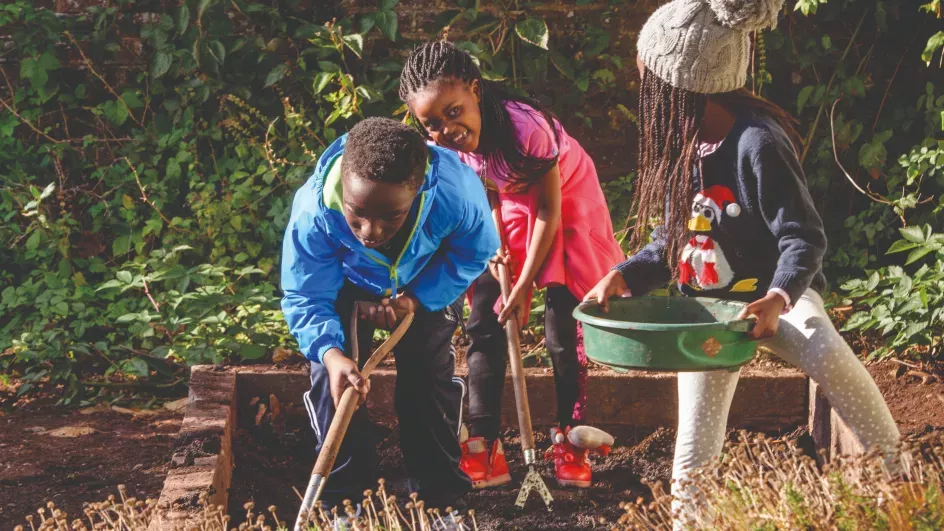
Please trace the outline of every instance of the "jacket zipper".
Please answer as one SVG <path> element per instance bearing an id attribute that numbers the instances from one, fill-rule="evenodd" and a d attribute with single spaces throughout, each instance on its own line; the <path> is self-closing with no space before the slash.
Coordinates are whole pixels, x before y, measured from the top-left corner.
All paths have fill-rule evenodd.
<path id="1" fill-rule="evenodd" d="M 393 264 L 391 265 L 369 254 L 366 255 L 377 263 L 388 269 L 389 277 L 393 283 L 392 289 L 388 289 L 388 293 L 385 295 L 395 298 L 398 290 L 398 267 L 401 260 L 405 254 L 407 249 L 410 245 L 416 233 L 422 214 L 425 201 L 426 193 L 422 192 L 420 196 L 420 203 L 417 212 L 417 216 L 409 236 L 400 253 Z"/>

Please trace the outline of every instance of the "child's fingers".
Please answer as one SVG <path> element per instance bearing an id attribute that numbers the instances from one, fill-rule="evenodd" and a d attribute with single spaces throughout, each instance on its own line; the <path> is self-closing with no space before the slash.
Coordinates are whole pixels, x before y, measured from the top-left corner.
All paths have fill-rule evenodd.
<path id="1" fill-rule="evenodd" d="M 353 388 L 357 391 L 360 396 L 359 399 L 359 403 L 361 403 L 365 400 L 370 387 L 368 380 L 364 379 L 360 373 L 352 371 L 348 376 L 348 381 Z"/>
<path id="2" fill-rule="evenodd" d="M 735 319 L 744 319 L 748 317 L 754 313 L 754 307 L 755 309 L 753 302 L 743 307 Z"/>

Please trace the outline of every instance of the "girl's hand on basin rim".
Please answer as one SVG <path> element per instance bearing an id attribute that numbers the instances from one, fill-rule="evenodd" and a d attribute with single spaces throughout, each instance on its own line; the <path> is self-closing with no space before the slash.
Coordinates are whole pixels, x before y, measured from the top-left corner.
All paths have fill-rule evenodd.
<path id="1" fill-rule="evenodd" d="M 738 316 L 738 320 L 753 316 L 757 319 L 752 329 L 747 335 L 753 339 L 763 339 L 775 336 L 778 330 L 780 316 L 782 313 L 786 302 L 782 296 L 774 292 L 770 292 L 764 297 L 745 306 Z"/>
<path id="2" fill-rule="evenodd" d="M 619 296 L 625 297 L 630 295 L 626 282 L 622 275 L 619 271 L 613 270 L 600 280 L 584 297 L 583 302 L 597 302 L 605 314 L 609 311 L 609 299 Z"/>

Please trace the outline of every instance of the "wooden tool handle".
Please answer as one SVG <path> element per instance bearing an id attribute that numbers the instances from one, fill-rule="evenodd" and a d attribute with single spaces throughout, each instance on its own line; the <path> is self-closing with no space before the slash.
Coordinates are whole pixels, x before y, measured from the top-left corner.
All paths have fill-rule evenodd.
<path id="1" fill-rule="evenodd" d="M 507 342 L 507 348 L 517 410 L 522 451 L 535 448 L 529 403 L 523 366 L 519 334 L 520 330 L 516 317 L 512 315 L 504 325 Z M 505 265 L 501 263 L 498 268 L 503 299 L 507 302 L 510 294 L 509 274 Z"/>
<path id="2" fill-rule="evenodd" d="M 522 450 L 530 450 L 535 448 L 529 403 L 520 346 L 520 329 L 516 315 L 512 315 L 504 324 L 510 368 L 515 396 Z M 505 240 L 499 199 L 496 192 L 488 190 L 488 197 L 494 220 L 500 237 L 501 249 L 505 251 Z M 510 273 L 507 266 L 503 262 L 497 266 L 503 301 L 507 304 L 509 299 L 511 290 L 510 281 Z"/>
<path id="3" fill-rule="evenodd" d="M 327 478 L 331 473 L 341 445 L 353 415 L 358 406 L 359 395 L 353 387 L 348 387 L 344 391 L 324 440 L 324 443 L 318 455 L 313 472 Z"/>
<path id="4" fill-rule="evenodd" d="M 339 450 L 352 417 L 358 406 L 359 395 L 353 387 L 349 387 L 344 390 L 316 461 L 313 472 L 327 478 L 332 470 Z M 376 367 L 392 350 L 405 334 L 412 323 L 414 316 L 412 312 L 405 315 L 386 341 L 375 351 L 360 370 L 362 377 L 366 380 Z M 352 338 L 351 343 L 355 358 L 358 354 L 357 326 L 361 302 L 355 302 L 352 314 L 349 332 Z"/>

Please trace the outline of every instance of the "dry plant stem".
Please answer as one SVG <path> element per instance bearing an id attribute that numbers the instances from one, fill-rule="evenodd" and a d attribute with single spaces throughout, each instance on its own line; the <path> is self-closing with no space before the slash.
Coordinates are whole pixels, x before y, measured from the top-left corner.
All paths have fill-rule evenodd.
<path id="1" fill-rule="evenodd" d="M 875 202 L 888 205 L 894 204 L 886 198 L 882 196 L 866 190 L 859 186 L 852 176 L 846 170 L 839 159 L 836 144 L 834 125 L 834 117 L 835 107 L 842 98 L 837 98 L 833 103 L 830 110 L 829 119 L 834 159 L 837 165 L 847 179 L 853 186 L 859 192 Z M 903 215 L 899 215 L 902 222 L 903 226 L 907 226 L 907 222 Z"/>
<path id="2" fill-rule="evenodd" d="M 64 34 L 70 41 L 82 57 L 82 59 L 91 73 L 102 82 L 105 87 L 122 105 L 128 113 L 129 117 L 138 125 L 143 128 L 144 126 L 143 122 L 136 117 L 131 109 L 127 104 L 117 93 L 111 85 L 95 70 L 94 66 L 70 32 L 66 31 Z"/>
<path id="3" fill-rule="evenodd" d="M 152 208 L 169 227 L 174 230 L 180 232 L 189 232 L 187 230 L 174 226 L 171 221 L 161 212 L 159 208 L 150 201 L 146 193 L 145 188 L 140 179 L 139 175 L 131 161 L 127 157 L 123 157 L 118 161 L 123 161 L 128 165 L 132 172 L 141 193 L 140 200 Z"/>

